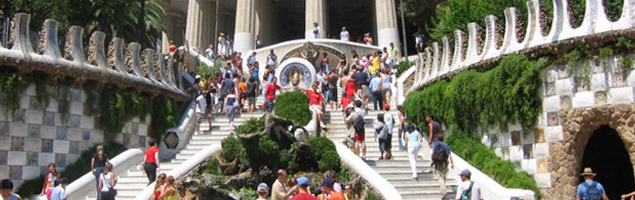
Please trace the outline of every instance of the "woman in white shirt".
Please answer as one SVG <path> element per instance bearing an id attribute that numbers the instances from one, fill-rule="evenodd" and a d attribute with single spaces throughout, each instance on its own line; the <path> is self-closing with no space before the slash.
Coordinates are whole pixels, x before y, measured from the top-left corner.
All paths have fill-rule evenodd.
<path id="1" fill-rule="evenodd" d="M 113 188 L 116 184 L 117 180 L 116 181 L 115 175 L 112 171 L 113 167 L 111 163 L 107 162 L 105 165 L 103 173 L 100 176 L 100 180 L 99 184 L 101 189 L 100 195 L 102 200 L 114 200 L 116 195 L 116 193 Z"/>

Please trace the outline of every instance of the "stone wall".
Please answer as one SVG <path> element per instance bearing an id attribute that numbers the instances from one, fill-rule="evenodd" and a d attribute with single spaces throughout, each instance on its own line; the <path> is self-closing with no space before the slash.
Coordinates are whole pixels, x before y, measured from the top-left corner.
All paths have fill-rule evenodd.
<path id="1" fill-rule="evenodd" d="M 35 84 L 31 84 L 21 98 L 20 107 L 12 118 L 10 111 L 6 116 L 6 97 L 0 94 L 0 179 L 11 179 L 18 186 L 26 180 L 34 179 L 47 172 L 49 163 L 56 163 L 59 171 L 64 170 L 65 166 L 74 162 L 79 158 L 81 152 L 98 144 L 104 143 L 103 131 L 96 129 L 96 117 L 88 114 L 85 109 L 86 97 L 83 90 L 71 89 L 68 119 L 63 121 L 60 111 L 60 105 L 55 98 L 50 98 L 48 107 L 42 108 L 36 98 Z M 115 140 L 130 148 L 146 147 L 150 118 L 149 116 L 143 121 L 137 118 L 128 122 Z M 51 87 L 49 91 L 53 97 L 57 90 Z"/>

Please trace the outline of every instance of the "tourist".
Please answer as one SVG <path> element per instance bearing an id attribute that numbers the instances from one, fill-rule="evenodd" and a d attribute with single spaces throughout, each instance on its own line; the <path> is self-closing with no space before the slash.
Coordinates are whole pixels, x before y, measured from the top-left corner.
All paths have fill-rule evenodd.
<path id="1" fill-rule="evenodd" d="M 153 138 L 148 141 L 148 145 L 150 146 L 145 152 L 143 167 L 149 181 L 148 185 L 156 181 L 156 173 L 160 172 L 159 153 L 159 151 L 158 144 L 156 139 Z"/>
<path id="2" fill-rule="evenodd" d="M 200 128 L 200 124 L 202 119 L 208 119 L 208 122 L 209 126 L 208 131 L 210 131 L 212 127 L 212 116 L 207 110 L 207 100 L 204 98 L 208 95 L 208 91 L 203 91 L 202 95 L 198 95 L 195 101 L 197 106 L 196 107 L 197 124 L 196 135 L 202 135 L 203 133 Z"/>
<path id="3" fill-rule="evenodd" d="M 194 82 L 191 87 L 185 90 L 188 91 L 193 91 L 193 94 L 195 97 L 200 94 L 201 86 L 202 85 L 201 82 L 202 82 L 201 79 L 202 77 L 199 75 L 195 75 L 194 78 Z"/>
<path id="4" fill-rule="evenodd" d="M 373 39 L 370 35 L 370 33 L 366 33 L 365 32 L 364 37 L 363 39 L 365 44 L 369 45 L 373 45 Z"/>
<path id="5" fill-rule="evenodd" d="M 49 200 L 54 187 L 56 182 L 60 177 L 60 174 L 57 172 L 55 163 L 49 163 L 48 167 L 49 171 L 49 172 L 46 173 L 44 182 L 40 196 L 42 196 L 46 195 Z"/>
<path id="6" fill-rule="evenodd" d="M 257 187 L 256 194 L 257 192 L 258 198 L 255 200 L 267 200 L 267 197 L 269 193 L 269 188 L 267 184 L 265 183 L 260 183 Z"/>
<path id="7" fill-rule="evenodd" d="M 598 182 L 593 180 L 596 175 L 590 167 L 585 167 L 581 175 L 584 179 L 584 182 L 579 184 L 577 187 L 576 200 L 599 199 L 608 200 L 605 189 L 604 189 L 603 185 Z"/>
<path id="8" fill-rule="evenodd" d="M 363 101 L 359 100 L 355 100 L 354 102 L 355 108 L 355 113 L 356 111 L 359 115 L 359 123 L 363 125 L 361 127 L 358 131 L 356 128 L 357 135 L 355 138 L 355 147 L 359 149 L 361 145 L 361 149 L 362 155 L 362 160 L 366 161 L 366 153 L 365 132 L 365 127 L 363 126 L 364 122 L 364 118 L 366 115 L 366 109 L 362 108 Z"/>
<path id="9" fill-rule="evenodd" d="M 243 64 L 242 53 L 240 52 L 236 52 L 234 59 L 234 61 L 236 69 L 236 74 L 242 76 L 244 72 L 243 69 Z"/>
<path id="10" fill-rule="evenodd" d="M 57 184 L 54 189 L 53 189 L 49 198 L 47 199 L 52 200 L 64 200 L 68 199 L 66 197 L 65 191 L 67 184 L 68 186 L 68 182 L 67 178 L 63 177 L 57 180 Z"/>
<path id="11" fill-rule="evenodd" d="M 423 140 L 423 136 L 422 138 L 418 131 L 415 131 L 414 126 L 405 124 L 402 126 L 405 130 L 406 128 L 406 133 L 404 134 L 403 138 L 406 142 L 404 147 L 408 149 L 408 154 L 412 172 L 412 177 L 414 180 L 418 180 L 418 177 L 416 168 L 416 164 L 419 151 L 421 147 L 421 143 Z"/>
<path id="12" fill-rule="evenodd" d="M 179 198 L 179 194 L 177 189 L 174 187 L 175 178 L 171 175 L 167 177 L 166 185 L 164 189 L 159 197 L 159 199 L 168 200 L 176 200 Z"/>
<path id="13" fill-rule="evenodd" d="M 325 179 L 333 179 L 334 182 L 333 187 L 334 191 L 337 192 L 343 192 L 341 184 L 338 182 L 335 171 L 331 170 L 327 170 L 329 171 L 324 172 L 323 177 Z"/>
<path id="14" fill-rule="evenodd" d="M 240 105 L 238 101 L 238 97 L 236 96 L 236 92 L 234 87 L 230 87 L 228 90 L 228 96 L 227 94 L 224 100 L 224 104 L 223 109 L 224 107 L 223 113 L 227 113 L 226 114 L 229 120 L 230 130 L 230 132 L 233 132 L 234 128 L 234 120 L 236 112 L 236 111 Z"/>
<path id="15" fill-rule="evenodd" d="M 379 72 L 381 65 L 381 61 L 379 56 L 378 53 L 374 52 L 373 51 L 371 61 L 372 65 L 369 70 L 371 78 L 372 77 L 377 76 L 378 71 Z"/>
<path id="16" fill-rule="evenodd" d="M 286 187 L 285 183 L 286 184 L 288 177 L 286 170 L 282 169 L 279 169 L 277 173 L 277 177 L 276 181 L 272 184 L 271 200 L 288 200 L 290 196 L 296 193 L 298 189 L 298 187 L 296 186 L 290 189 Z"/>
<path id="17" fill-rule="evenodd" d="M 424 49 L 425 45 L 424 44 L 424 37 L 422 29 L 419 27 L 417 32 L 415 34 L 414 32 L 415 42 L 415 47 L 418 53 L 422 53 Z"/>
<path id="18" fill-rule="evenodd" d="M 227 57 L 226 52 L 225 38 L 225 34 L 222 32 L 221 32 L 218 37 L 217 42 L 217 46 L 216 44 L 217 50 L 217 54 L 221 59 L 222 60 L 226 60 Z"/>
<path id="19" fill-rule="evenodd" d="M 356 83 L 357 81 L 357 77 L 353 75 L 349 76 L 348 75 L 348 71 L 347 69 L 345 74 L 348 76 L 344 76 L 341 79 L 341 84 L 344 84 L 341 86 L 345 88 L 345 89 L 343 97 L 351 98 L 355 96 L 355 93 L 357 85 Z"/>
<path id="20" fill-rule="evenodd" d="M 438 146 L 440 146 L 443 151 L 439 150 L 440 152 L 431 151 L 433 152 L 432 159 L 433 163 L 432 164 L 436 173 L 436 175 L 438 178 L 441 193 L 444 195 L 446 194 L 446 190 L 445 181 L 448 169 L 448 163 L 450 163 L 451 169 L 454 169 L 454 165 L 449 145 L 447 143 L 443 142 L 444 137 L 441 135 L 437 138 L 437 142 Z M 435 158 L 435 154 L 439 154 L 437 153 L 443 153 L 444 155 L 441 160 L 442 161 L 434 161 L 439 159 Z M 421 134 L 418 132 L 417 130 L 417 134 Z"/>
<path id="21" fill-rule="evenodd" d="M 22 198 L 18 195 L 12 192 L 14 185 L 12 181 L 8 179 L 5 179 L 0 182 L 0 196 L 1 198 L 0 199 L 9 200 L 22 200 Z"/>
<path id="22" fill-rule="evenodd" d="M 354 193 L 354 191 L 352 189 L 350 184 L 343 187 L 345 188 L 344 191 L 345 199 L 348 200 L 360 200 L 360 196 Z"/>
<path id="23" fill-rule="evenodd" d="M 390 110 L 390 105 L 388 104 L 384 104 L 383 107 L 384 112 L 382 113 L 384 118 L 384 123 L 387 134 L 387 138 L 385 146 L 387 154 L 386 159 L 391 159 L 392 157 L 392 139 L 393 129 L 395 122 L 393 115 L 389 112 Z"/>
<path id="24" fill-rule="evenodd" d="M 233 51 L 233 40 L 231 39 L 231 35 L 227 34 L 224 43 L 225 41 L 225 47 L 226 55 L 233 55 L 231 54 L 235 51 Z"/>
<path id="25" fill-rule="evenodd" d="M 208 47 L 205 51 L 205 57 L 209 60 L 213 60 L 214 58 L 214 48 L 212 43 L 211 45 L 210 43 L 209 48 Z"/>
<path id="26" fill-rule="evenodd" d="M 303 176 L 298 178 L 297 177 L 298 193 L 291 198 L 291 200 L 317 200 L 317 198 L 310 193 L 309 190 L 311 190 L 307 187 L 310 185 L 310 182 L 308 178 Z"/>
<path id="27" fill-rule="evenodd" d="M 250 74 L 252 74 L 253 76 L 252 70 L 254 69 L 252 69 L 256 62 L 257 62 L 256 58 L 257 52 L 255 51 L 254 50 L 250 56 L 249 56 L 247 60 L 247 64 L 250 70 Z"/>
<path id="28" fill-rule="evenodd" d="M 402 137 L 403 132 L 406 131 L 405 128 L 407 121 L 407 116 L 404 111 L 402 105 L 398 105 L 397 107 L 398 113 L 398 126 L 397 124 L 398 130 L 398 137 L 399 147 L 401 151 L 405 150 L 404 146 L 403 145 L 403 141 L 401 140 L 407 140 L 403 138 Z"/>
<path id="29" fill-rule="evenodd" d="M 91 163 L 91 168 L 96 181 L 96 186 L 97 192 L 100 188 L 98 183 L 99 181 L 99 176 L 104 170 L 105 165 L 109 160 L 108 156 L 104 153 L 104 146 L 99 144 L 96 148 L 96 153 L 92 156 Z M 98 200 L 101 199 L 99 192 L 98 192 L 97 197 Z"/>
<path id="30" fill-rule="evenodd" d="M 250 72 L 251 76 L 255 78 L 257 85 L 260 85 L 259 72 L 259 62 L 256 61 L 252 67 L 250 67 Z"/>
<path id="31" fill-rule="evenodd" d="M 355 155 L 359 155 L 358 146 L 356 143 L 355 139 L 357 138 L 358 132 L 355 126 L 356 124 L 361 123 L 359 114 L 356 111 L 355 113 L 354 106 L 351 104 L 346 105 L 344 110 L 345 114 L 345 118 L 344 121 L 347 128 L 347 137 L 345 140 L 346 144 L 350 144 L 350 140 L 353 140 L 352 144 L 348 147 L 352 149 L 352 150 Z M 350 99 L 348 98 L 341 98 L 344 99 Z"/>
<path id="32" fill-rule="evenodd" d="M 320 65 L 321 65 L 321 67 L 324 71 L 324 72 L 328 74 L 331 70 L 329 63 L 328 55 L 325 51 L 323 54 L 323 58 Z"/>
<path id="33" fill-rule="evenodd" d="M 270 83 L 266 86 L 264 91 L 265 95 L 265 100 L 266 104 L 265 113 L 271 113 L 273 112 L 275 96 L 276 96 L 276 92 L 282 88 L 278 85 L 277 84 L 277 77 L 274 77 Z"/>
<path id="34" fill-rule="evenodd" d="M 373 98 L 374 110 L 377 111 L 378 109 L 378 104 L 380 110 L 383 106 L 383 99 L 381 95 L 381 87 L 382 87 L 381 83 L 381 79 L 379 76 L 375 76 L 370 82 L 369 87 L 371 91 Z"/>
<path id="35" fill-rule="evenodd" d="M 328 90 L 328 86 L 326 83 L 325 75 L 324 75 L 322 70 L 318 70 L 316 74 L 316 82 L 320 83 L 319 84 L 318 87 L 319 93 L 320 91 L 322 95 L 325 99 L 326 98 Z"/>
<path id="36" fill-rule="evenodd" d="M 250 78 L 249 76 L 249 81 L 246 85 L 246 89 L 247 91 L 245 96 L 246 96 L 248 110 L 246 111 L 249 113 L 253 113 L 255 109 L 256 96 L 257 92 L 258 86 L 256 82 L 256 78 L 252 76 Z"/>
<path id="37" fill-rule="evenodd" d="M 437 120 L 436 122 L 433 114 L 429 114 L 426 116 L 426 120 L 428 123 L 429 135 L 429 139 L 428 144 L 430 149 L 431 147 L 433 153 L 435 149 L 438 144 L 436 142 L 438 139 L 443 137 L 442 129 L 440 124 Z"/>
<path id="38" fill-rule="evenodd" d="M 207 105 L 207 109 L 206 112 L 212 114 L 213 114 L 217 113 L 216 104 L 216 99 L 218 94 L 217 83 L 212 77 L 209 77 L 208 81 L 208 87 L 207 89 L 208 93 L 205 98 L 206 100 Z"/>
<path id="39" fill-rule="evenodd" d="M 224 78 L 221 82 L 220 88 L 221 94 L 220 92 L 219 103 L 222 106 L 226 105 L 224 103 L 224 101 L 226 96 L 228 95 L 229 91 L 228 89 L 230 88 L 234 88 L 236 86 L 231 78 L 231 76 L 229 73 L 225 73 L 223 76 Z"/>
<path id="40" fill-rule="evenodd" d="M 169 56 L 173 56 L 173 55 L 177 48 L 177 46 L 176 46 L 174 41 L 170 40 L 168 50 Z"/>
<path id="41" fill-rule="evenodd" d="M 394 43 L 391 42 L 390 45 L 391 49 L 390 56 L 390 60 L 389 65 L 392 69 L 396 63 L 397 59 L 401 58 L 400 57 L 400 52 L 398 48 L 396 47 L 395 47 Z"/>
<path id="42" fill-rule="evenodd" d="M 269 69 L 275 69 L 278 63 L 276 54 L 274 54 L 274 50 L 272 49 L 271 48 L 270 53 L 267 57 L 267 64 L 266 68 Z"/>
<path id="43" fill-rule="evenodd" d="M 627 194 L 625 194 L 621 195 L 621 199 L 626 200 L 635 200 L 635 191 L 632 192 Z"/>
<path id="44" fill-rule="evenodd" d="M 346 57 L 346 53 L 345 55 L 344 53 L 339 56 L 340 60 L 338 66 L 336 68 L 340 73 L 338 74 L 340 78 L 343 74 L 344 70 L 348 70 L 348 62 Z"/>
<path id="45" fill-rule="evenodd" d="M 345 26 L 343 27 L 342 28 L 340 34 L 340 39 L 343 41 L 350 41 L 350 35 Z"/>
<path id="46" fill-rule="evenodd" d="M 326 194 L 329 196 L 328 200 L 345 200 L 345 199 L 344 195 L 340 192 L 336 192 L 334 189 L 335 180 L 328 178 L 326 180 L 325 178 L 323 182 L 320 186 L 324 192 Z"/>
<path id="47" fill-rule="evenodd" d="M 309 99 L 309 105 L 311 110 L 317 115 L 317 119 L 319 124 L 321 128 L 326 128 L 326 126 L 323 122 L 323 107 L 322 102 L 323 104 L 324 99 L 322 95 L 319 91 L 319 82 L 315 82 L 310 89 L 306 89 L 306 94 L 308 95 Z"/>
<path id="48" fill-rule="evenodd" d="M 239 101 L 240 105 L 238 109 L 238 113 L 242 113 L 242 111 L 244 107 L 246 99 L 247 91 L 247 80 L 244 76 L 243 78 L 242 76 L 241 81 L 238 85 L 239 87 L 237 88 L 238 90 L 237 94 L 238 92 Z"/>
<path id="49" fill-rule="evenodd" d="M 375 131 L 374 137 L 376 142 L 378 139 L 380 152 L 380 156 L 379 160 L 383 160 L 386 152 L 386 147 L 387 133 L 383 114 L 378 112 L 377 116 L 377 120 L 374 125 Z"/>
<path id="50" fill-rule="evenodd" d="M 382 75 L 381 82 L 381 96 L 383 99 L 383 104 L 390 104 L 390 98 L 392 93 L 391 90 L 391 81 L 392 77 L 390 75 L 390 70 L 384 70 L 383 77 Z"/>
<path id="51" fill-rule="evenodd" d="M 327 103 L 331 106 L 331 110 L 335 112 L 336 108 L 333 103 L 337 104 L 337 91 L 337 85 L 338 79 L 337 74 L 333 71 L 332 71 L 328 73 L 326 77 L 326 81 L 328 85 L 329 90 L 327 93 Z"/>
<path id="52" fill-rule="evenodd" d="M 320 27 L 319 27 L 317 22 L 315 22 L 313 23 L 314 27 L 312 31 L 314 38 L 315 39 L 319 39 Z"/>
<path id="53" fill-rule="evenodd" d="M 260 48 L 264 46 L 263 45 L 260 35 L 256 35 L 256 41 L 255 39 L 256 48 Z"/>
<path id="54" fill-rule="evenodd" d="M 166 178 L 166 174 L 164 173 L 162 173 L 158 175 L 157 180 L 155 185 L 153 194 L 152 195 L 149 200 L 160 200 L 159 197 L 160 197 L 162 192 L 165 188 Z"/>
<path id="55" fill-rule="evenodd" d="M 111 163 L 106 163 L 104 168 L 103 173 L 100 174 L 99 184 L 101 197 L 105 200 L 114 200 L 116 195 L 116 190 L 114 190 L 114 186 L 116 185 L 117 181 L 115 175 L 112 171 L 113 167 Z"/>
<path id="56" fill-rule="evenodd" d="M 473 200 L 483 200 L 483 197 L 481 195 L 481 191 L 479 185 L 472 181 L 471 180 L 471 174 L 470 170 L 466 169 L 464 169 L 459 175 L 462 181 L 459 185 L 457 189 L 456 196 L 455 200 L 462 200 L 466 199 Z"/>

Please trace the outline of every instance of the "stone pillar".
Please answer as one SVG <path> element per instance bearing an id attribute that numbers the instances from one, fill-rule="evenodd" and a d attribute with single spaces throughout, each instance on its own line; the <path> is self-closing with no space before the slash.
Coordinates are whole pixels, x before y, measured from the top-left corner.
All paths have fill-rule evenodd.
<path id="1" fill-rule="evenodd" d="M 375 5 L 376 7 L 375 12 L 377 28 L 377 39 L 379 47 L 388 47 L 391 42 L 395 44 L 398 48 L 400 46 L 398 26 L 397 23 L 396 6 L 394 0 L 375 0 Z"/>
<path id="2" fill-rule="evenodd" d="M 255 30 L 255 35 L 260 35 L 263 46 L 271 44 L 273 40 L 273 23 L 272 12 L 271 8 L 273 3 L 271 0 L 256 0 L 255 7 L 256 11 L 255 22 L 256 25 Z"/>
<path id="3" fill-rule="evenodd" d="M 196 47 L 203 52 L 214 39 L 213 35 L 215 18 L 215 1 L 207 0 L 191 0 L 188 1 L 186 33 L 185 34 L 186 39 L 188 40 L 191 47 Z"/>
<path id="4" fill-rule="evenodd" d="M 235 31 L 234 38 L 234 51 L 242 52 L 244 56 L 247 55 L 249 51 L 254 49 L 255 45 L 255 7 L 254 9 L 255 0 L 237 0 L 236 13 Z"/>
<path id="5" fill-rule="evenodd" d="M 167 54 L 168 53 L 169 43 L 170 40 L 174 40 L 174 35 L 172 35 L 172 34 L 174 30 L 173 29 L 175 26 L 175 21 L 174 19 L 175 17 L 171 15 L 169 11 L 162 17 L 162 20 L 164 28 L 162 32 L 162 40 L 161 53 Z"/>
<path id="6" fill-rule="evenodd" d="M 313 22 L 317 22 L 319 27 L 321 28 L 319 36 L 321 38 L 326 38 L 326 28 L 328 27 L 326 23 L 326 18 L 328 15 L 328 8 L 326 0 L 306 0 L 306 6 L 305 4 L 306 11 L 305 30 L 305 39 L 314 39 L 313 31 L 314 27 Z"/>

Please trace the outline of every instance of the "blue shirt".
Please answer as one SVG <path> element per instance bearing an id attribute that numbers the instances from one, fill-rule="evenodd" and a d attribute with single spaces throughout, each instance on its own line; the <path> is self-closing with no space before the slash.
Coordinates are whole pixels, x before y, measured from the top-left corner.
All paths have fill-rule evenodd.
<path id="1" fill-rule="evenodd" d="M 248 57 L 248 66 L 253 66 L 255 64 L 256 60 L 255 56 L 251 55 Z"/>
<path id="2" fill-rule="evenodd" d="M 231 78 L 225 78 L 221 83 L 221 94 L 225 95 L 228 94 L 228 89 L 231 87 L 235 87 L 235 85 Z"/>
<path id="3" fill-rule="evenodd" d="M 589 197 L 586 197 L 587 191 L 587 187 L 584 183 L 580 183 L 577 188 L 576 197 L 576 198 L 579 197 L 583 200 L 585 200 Z M 587 183 L 590 185 L 592 184 L 590 183 L 595 183 L 597 188 L 601 191 L 602 194 L 606 194 L 606 192 L 602 185 L 599 182 L 593 181 L 592 180 Z"/>
<path id="4" fill-rule="evenodd" d="M 359 85 L 367 85 L 368 83 L 368 81 L 369 77 L 367 73 L 363 72 L 359 72 L 355 74 L 356 81 L 355 83 Z"/>
<path id="5" fill-rule="evenodd" d="M 252 73 L 252 76 L 256 78 L 257 80 L 259 77 L 259 69 L 254 69 Z"/>
<path id="6" fill-rule="evenodd" d="M 51 194 L 50 200 L 65 200 L 66 198 L 65 194 L 65 190 L 60 186 L 58 186 L 54 188 Z"/>
<path id="7" fill-rule="evenodd" d="M 407 137 L 408 141 L 407 142 L 408 148 L 421 148 L 421 145 L 419 141 L 420 134 L 418 131 L 414 131 L 412 132 L 407 132 Z"/>
<path id="8" fill-rule="evenodd" d="M 369 87 L 370 88 L 372 92 L 379 91 L 379 88 L 381 80 L 379 77 L 377 77 L 373 78 L 370 82 Z"/>

